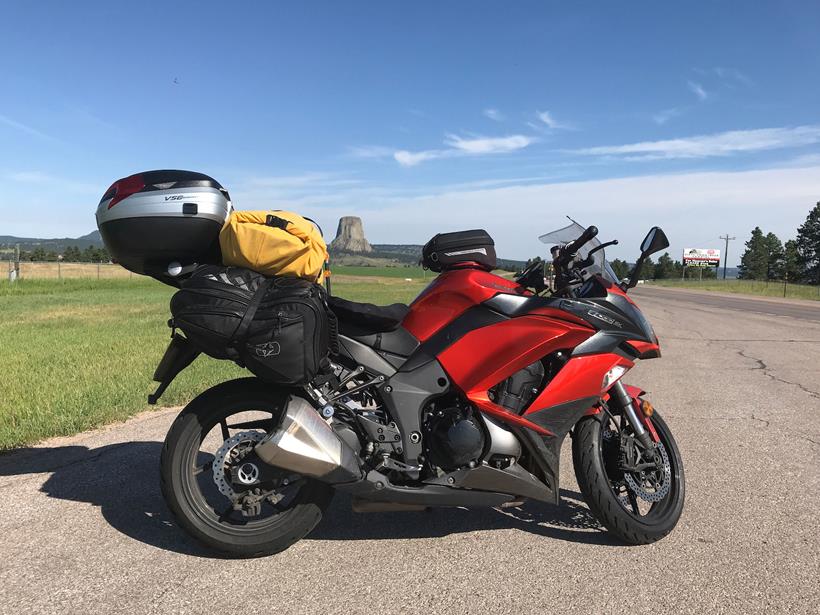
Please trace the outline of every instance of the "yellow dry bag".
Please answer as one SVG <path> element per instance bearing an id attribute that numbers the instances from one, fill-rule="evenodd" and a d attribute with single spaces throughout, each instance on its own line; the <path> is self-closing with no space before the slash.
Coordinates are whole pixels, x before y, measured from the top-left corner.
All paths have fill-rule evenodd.
<path id="1" fill-rule="evenodd" d="M 284 211 L 233 211 L 221 231 L 219 239 L 224 265 L 244 267 L 266 275 L 303 277 L 316 281 L 328 256 L 326 245 L 317 227 L 310 221 L 295 213 Z"/>

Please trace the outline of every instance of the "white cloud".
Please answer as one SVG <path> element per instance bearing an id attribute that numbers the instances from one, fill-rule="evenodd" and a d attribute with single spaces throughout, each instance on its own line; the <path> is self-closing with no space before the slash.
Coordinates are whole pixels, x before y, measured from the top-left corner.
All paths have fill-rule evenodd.
<path id="1" fill-rule="evenodd" d="M 492 120 L 500 122 L 506 119 L 504 115 L 498 109 L 492 108 L 488 108 L 483 110 L 483 115 Z"/>
<path id="2" fill-rule="evenodd" d="M 393 157 L 400 165 L 408 167 L 416 165 L 420 163 L 454 154 L 445 150 L 428 150 L 413 152 L 406 150 L 399 150 L 394 152 Z"/>
<path id="3" fill-rule="evenodd" d="M 717 235 L 728 229 L 739 236 L 758 224 L 785 239 L 791 238 L 820 193 L 820 167 L 717 173 L 691 173 L 506 187 L 491 190 L 456 192 L 419 198 L 400 204 L 401 208 L 416 212 L 415 218 L 430 225 L 426 210 L 439 212 L 435 232 L 483 226 L 495 237 L 500 255 L 522 258 L 535 254 L 538 249 L 534 236 L 562 225 L 564 213 L 571 215 L 582 223 L 598 225 L 604 238 L 617 237 L 622 240 L 621 255 L 633 258 L 643 234 L 653 223 L 662 226 L 670 237 L 673 256 L 687 244 L 718 248 Z M 521 219 L 537 221 L 538 227 L 521 228 Z M 501 206 L 508 215 L 498 216 Z M 704 224 L 705 219 L 713 222 L 715 226 Z"/>
<path id="4" fill-rule="evenodd" d="M 703 101 L 708 98 L 708 94 L 701 84 L 690 80 L 687 84 L 690 90 L 697 96 L 699 100 Z"/>
<path id="5" fill-rule="evenodd" d="M 535 254 L 546 255 L 546 247 L 537 241 L 537 235 L 564 225 L 567 213 L 583 224 L 597 224 L 603 239 L 619 238 L 622 245 L 607 252 L 610 257 L 634 258 L 643 235 L 653 223 L 663 227 L 673 244 L 669 251 L 676 259 L 684 245 L 723 248 L 716 235 L 727 232 L 744 238 L 755 224 L 778 235 L 783 240 L 790 239 L 820 195 L 820 163 L 815 156 L 794 160 L 791 166 L 746 171 L 663 174 L 583 181 L 558 181 L 549 178 L 523 177 L 435 187 L 414 184 L 399 188 L 373 184 L 339 187 L 316 186 L 306 181 L 301 188 L 285 191 L 265 185 L 265 178 L 231 178 L 228 172 L 213 174 L 224 179 L 238 209 L 284 208 L 294 210 L 314 219 L 331 235 L 342 215 L 361 215 L 369 241 L 376 243 L 423 243 L 438 232 L 484 227 L 494 237 L 500 257 L 524 259 Z M 29 184 L 8 182 L 6 200 L 17 205 L 7 212 L 5 233 L 22 236 L 77 236 L 93 229 L 93 218 L 88 216 L 95 200 L 85 195 L 70 196 L 61 185 L 44 185 L 42 190 L 32 190 Z M 98 198 L 111 178 L 94 185 L 93 195 Z M 739 252 L 737 247 L 729 262 L 733 265 Z M 30 211 L 42 212 L 35 222 Z M 32 180 L 38 173 L 28 171 Z"/>
<path id="6" fill-rule="evenodd" d="M 50 190 L 76 193 L 83 194 L 101 194 L 109 184 L 86 181 L 69 180 L 40 171 L 13 171 L 0 174 L 2 178 L 18 184 L 29 185 L 38 185 Z"/>
<path id="7" fill-rule="evenodd" d="M 321 173 L 305 173 L 305 174 L 290 176 L 258 176 L 250 178 L 247 183 L 252 186 L 257 186 L 278 189 L 300 189 L 305 188 L 328 187 L 355 185 L 361 183 L 361 180 L 346 178 L 335 174 Z"/>
<path id="8" fill-rule="evenodd" d="M 727 231 L 743 238 L 756 224 L 785 240 L 791 238 L 820 194 L 820 165 L 798 168 L 779 168 L 737 172 L 698 172 L 641 176 L 586 181 L 530 183 L 526 185 L 419 187 L 420 193 L 408 195 L 385 189 L 371 192 L 358 190 L 332 195 L 334 200 L 304 201 L 287 205 L 333 230 L 342 215 L 358 215 L 363 218 L 366 234 L 371 243 L 423 243 L 436 233 L 471 228 L 486 228 L 494 238 L 500 257 L 524 259 L 537 254 L 545 255 L 546 247 L 537 241 L 537 236 L 566 224 L 565 215 L 570 215 L 582 224 L 594 224 L 601 228 L 601 239 L 619 238 L 621 245 L 608 252 L 608 256 L 635 259 L 641 239 L 650 226 L 656 224 L 664 228 L 672 244 L 669 254 L 678 259 L 684 245 L 722 248 L 718 235 Z M 237 207 L 248 207 L 249 203 L 237 195 Z M 262 206 L 270 207 L 269 201 L 262 200 Z M 733 264 L 737 251 L 729 260 Z"/>
<path id="9" fill-rule="evenodd" d="M 7 178 L 12 181 L 22 183 L 30 183 L 37 184 L 50 183 L 54 181 L 53 177 L 45 173 L 38 171 L 20 171 L 18 172 L 12 172 L 7 174 Z"/>
<path id="10" fill-rule="evenodd" d="M 375 145 L 366 145 L 362 146 L 352 146 L 348 148 L 348 153 L 351 157 L 366 159 L 371 159 L 388 158 L 393 155 L 394 149 L 383 146 Z"/>
<path id="11" fill-rule="evenodd" d="M 447 134 L 444 143 L 448 149 L 436 149 L 417 151 L 400 150 L 393 153 L 393 157 L 400 165 L 408 167 L 417 165 L 430 160 L 454 157 L 510 153 L 524 148 L 536 141 L 532 137 L 521 135 L 511 135 L 503 137 L 481 137 L 465 138 L 451 134 Z"/>
<path id="12" fill-rule="evenodd" d="M 656 113 L 652 116 L 653 121 L 657 124 L 662 125 L 669 121 L 669 120 L 682 114 L 682 110 L 678 107 L 672 107 L 674 108 L 665 109 L 660 111 Z"/>
<path id="13" fill-rule="evenodd" d="M 784 163 L 783 166 L 791 167 L 814 166 L 820 166 L 820 153 L 811 153 L 798 156 Z"/>
<path id="14" fill-rule="evenodd" d="M 31 127 L 0 114 L 0 123 L 4 124 L 20 131 L 39 138 L 50 141 L 55 141 L 54 138 L 39 131 Z"/>
<path id="15" fill-rule="evenodd" d="M 512 135 L 504 137 L 493 137 L 495 138 L 482 137 L 465 139 L 456 135 L 448 134 L 446 139 L 445 144 L 457 150 L 470 154 L 483 154 L 506 153 L 522 149 L 533 143 L 534 139 L 524 135 Z"/>
<path id="16" fill-rule="evenodd" d="M 634 159 L 704 158 L 718 156 L 726 156 L 737 153 L 796 147 L 820 142 L 820 125 L 805 125 L 807 126 L 771 128 L 734 131 L 676 139 L 611 146 L 600 146 L 575 150 L 576 153 L 591 155 L 627 156 Z"/>
<path id="17" fill-rule="evenodd" d="M 749 86 L 753 83 L 751 79 L 739 70 L 733 68 L 719 67 L 715 67 L 713 70 L 718 77 L 727 80 L 733 80 L 741 83 L 744 85 Z"/>
<path id="18" fill-rule="evenodd" d="M 708 69 L 696 68 L 693 69 L 697 74 L 708 77 L 716 77 L 724 82 L 725 85 L 731 87 L 733 83 L 739 83 L 747 87 L 753 85 L 753 81 L 745 74 L 736 68 L 716 66 Z"/>
<path id="19" fill-rule="evenodd" d="M 549 111 L 538 111 L 537 114 L 538 119 L 550 129 L 567 129 L 572 127 L 568 124 L 562 123 L 556 120 L 553 116 Z"/>

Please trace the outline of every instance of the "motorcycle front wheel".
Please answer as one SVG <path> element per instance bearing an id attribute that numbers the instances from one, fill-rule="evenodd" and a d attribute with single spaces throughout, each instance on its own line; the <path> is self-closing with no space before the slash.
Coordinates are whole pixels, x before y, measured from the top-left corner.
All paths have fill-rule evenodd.
<path id="1" fill-rule="evenodd" d="M 656 410 L 651 419 L 660 440 L 655 451 L 644 452 L 637 441 L 631 437 L 631 428 L 625 418 L 608 415 L 585 417 L 576 425 L 572 443 L 573 463 L 577 481 L 591 512 L 608 531 L 629 544 L 648 544 L 663 538 L 673 530 L 681 515 L 684 503 L 685 485 L 683 466 L 679 450 L 669 428 Z M 657 455 L 657 467 L 631 472 L 623 468 L 645 465 L 650 455 Z"/>
<path id="2" fill-rule="evenodd" d="M 238 473 L 258 471 L 241 461 L 264 436 L 278 424 L 288 399 L 287 395 L 254 378 L 246 378 L 222 383 L 203 393 L 189 403 L 172 424 L 162 450 L 160 462 L 161 489 L 167 504 L 181 527 L 208 548 L 228 557 L 253 557 L 273 554 L 284 550 L 309 533 L 319 523 L 334 494 L 329 485 L 284 471 L 269 474 L 252 489 L 242 490 L 230 478 Z"/>

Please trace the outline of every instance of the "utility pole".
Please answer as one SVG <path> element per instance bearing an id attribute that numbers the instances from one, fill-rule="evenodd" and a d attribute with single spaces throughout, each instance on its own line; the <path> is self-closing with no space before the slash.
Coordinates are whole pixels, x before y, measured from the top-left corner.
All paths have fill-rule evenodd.
<path id="1" fill-rule="evenodd" d="M 724 260 L 723 273 L 723 280 L 727 279 L 726 278 L 726 271 L 728 259 L 728 247 L 730 239 L 735 241 L 736 237 L 730 237 L 727 232 L 726 236 L 720 236 L 719 239 L 725 240 Z"/>

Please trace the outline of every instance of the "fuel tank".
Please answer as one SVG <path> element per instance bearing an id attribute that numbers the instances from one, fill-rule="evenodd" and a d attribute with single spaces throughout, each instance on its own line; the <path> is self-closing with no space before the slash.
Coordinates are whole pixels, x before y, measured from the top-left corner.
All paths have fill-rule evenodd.
<path id="1" fill-rule="evenodd" d="M 529 296 L 531 293 L 513 281 L 496 275 L 481 269 L 467 267 L 448 270 L 442 273 L 410 304 L 410 310 L 403 321 L 402 325 L 422 343 L 439 330 L 470 308 L 487 300 L 500 293 Z"/>

